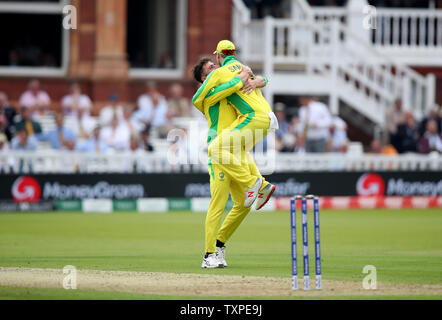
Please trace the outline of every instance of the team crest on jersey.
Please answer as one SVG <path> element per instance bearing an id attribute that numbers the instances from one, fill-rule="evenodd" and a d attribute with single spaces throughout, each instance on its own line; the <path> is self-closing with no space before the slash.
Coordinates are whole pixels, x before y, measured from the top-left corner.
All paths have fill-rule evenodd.
<path id="1" fill-rule="evenodd" d="M 220 181 L 224 181 L 225 174 L 223 173 L 225 172 L 220 172 L 219 175 Z"/>

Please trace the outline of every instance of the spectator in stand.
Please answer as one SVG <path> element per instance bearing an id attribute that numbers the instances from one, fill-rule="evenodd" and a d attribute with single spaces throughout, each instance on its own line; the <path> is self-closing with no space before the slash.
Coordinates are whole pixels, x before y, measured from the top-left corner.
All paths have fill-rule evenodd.
<path id="1" fill-rule="evenodd" d="M 14 164 L 14 160 L 12 156 L 5 161 L 0 161 L 0 173 L 8 173 L 12 171 L 13 169 Z M 0 153 L 4 153 L 5 154 L 9 153 L 11 149 L 6 135 L 4 133 L 0 133 Z"/>
<path id="2" fill-rule="evenodd" d="M 10 131 L 10 127 L 11 127 L 14 121 L 14 117 L 16 116 L 16 112 L 14 108 L 13 107 L 9 105 L 7 96 L 4 92 L 0 92 L 0 117 L 4 116 L 4 128 L 0 130 L 1 131 L 5 133 L 8 139 L 8 141 L 11 141 L 12 137 L 12 135 Z"/>
<path id="3" fill-rule="evenodd" d="M 78 109 L 76 117 L 69 119 L 71 120 L 70 125 L 72 130 L 79 140 L 87 139 L 91 135 L 93 130 L 97 126 L 97 122 L 96 118 L 92 117 L 88 111 L 84 109 Z"/>
<path id="4" fill-rule="evenodd" d="M 17 151 L 24 151 L 35 152 L 38 148 L 38 143 L 37 138 L 33 135 L 29 135 L 27 130 L 23 127 L 17 131 L 15 136 L 11 142 L 11 146 L 12 150 Z M 19 173 L 23 173 L 26 162 L 29 169 L 29 173 L 33 171 L 33 168 L 31 160 L 25 161 L 24 159 L 20 159 L 19 166 Z M 26 106 L 25 108 L 29 110 Z"/>
<path id="5" fill-rule="evenodd" d="M 6 137 L 7 121 L 7 120 L 5 116 L 1 114 L 0 115 L 0 134 L 4 134 Z"/>
<path id="6" fill-rule="evenodd" d="M 293 117 L 291 122 L 290 125 L 290 132 L 294 133 L 295 141 L 294 148 L 294 152 L 305 153 L 305 148 L 303 138 L 302 139 L 303 133 L 303 129 L 300 123 L 299 118 L 300 117 L 297 116 Z"/>
<path id="7" fill-rule="evenodd" d="M 26 130 L 29 136 L 38 135 L 42 133 L 42 129 L 40 124 L 32 119 L 31 116 L 31 109 L 27 107 L 21 107 L 20 110 L 19 115 L 15 116 L 15 121 L 13 125 L 10 130 L 12 134 L 14 134 L 24 129 Z"/>
<path id="8" fill-rule="evenodd" d="M 11 143 L 12 150 L 29 151 L 36 151 L 38 148 L 38 142 L 35 136 L 31 135 L 29 135 L 27 130 L 25 129 L 27 128 L 22 128 L 17 131 L 15 136 L 12 140 Z"/>
<path id="9" fill-rule="evenodd" d="M 126 123 L 119 122 L 117 116 L 114 116 L 111 122 L 111 125 L 106 127 L 102 128 L 100 135 L 100 140 L 102 141 L 115 151 L 125 151 L 129 150 L 130 144 L 130 130 Z"/>
<path id="10" fill-rule="evenodd" d="M 276 150 L 282 152 L 294 152 L 293 147 L 295 142 L 295 138 L 293 134 L 290 130 L 290 125 L 286 118 L 286 114 L 285 111 L 286 107 L 284 103 L 278 102 L 274 104 L 274 112 L 279 124 L 279 130 L 275 132 L 275 140 Z"/>
<path id="11" fill-rule="evenodd" d="M 7 137 L 4 133 L 0 133 L 0 152 L 8 152 L 10 149 L 9 144 L 7 138 Z"/>
<path id="12" fill-rule="evenodd" d="M 104 153 L 108 151 L 109 147 L 107 144 L 100 140 L 100 130 L 101 130 L 99 125 L 96 125 L 92 132 L 91 136 L 85 141 L 81 143 L 76 146 L 76 150 L 80 152 L 95 153 Z"/>
<path id="13" fill-rule="evenodd" d="M 134 118 L 134 106 L 132 105 L 125 105 L 123 109 L 122 117 L 119 121 L 127 126 L 132 134 L 135 135 L 139 135 L 139 133 L 144 127 L 143 125 Z"/>
<path id="14" fill-rule="evenodd" d="M 108 105 L 101 109 L 99 116 L 99 122 L 101 126 L 109 126 L 115 114 L 119 118 L 117 119 L 122 120 L 123 118 L 123 108 L 119 100 L 119 96 L 115 93 L 110 95 L 108 101 Z"/>
<path id="15" fill-rule="evenodd" d="M 168 112 L 168 105 L 166 100 L 164 96 L 160 94 L 158 90 L 155 82 L 149 81 L 146 85 L 147 90 L 145 94 L 141 95 L 138 100 L 138 109 L 134 115 L 135 119 L 140 122 L 145 126 L 149 125 L 153 128 L 158 130 L 158 133 L 161 139 L 167 137 L 168 132 L 170 129 L 170 116 Z"/>
<path id="16" fill-rule="evenodd" d="M 169 118 L 176 117 L 192 117 L 192 110 L 197 108 L 192 108 L 190 100 L 183 96 L 184 89 L 181 84 L 175 83 L 170 87 L 168 103 L 169 111 Z"/>
<path id="17" fill-rule="evenodd" d="M 75 151 L 76 147 L 76 141 L 72 140 L 68 140 L 66 143 L 66 150 L 71 151 Z"/>
<path id="18" fill-rule="evenodd" d="M 432 119 L 427 121 L 426 130 L 424 134 L 421 138 L 419 142 L 419 152 L 423 154 L 427 154 L 435 151 L 436 152 L 442 153 L 442 135 L 438 132 L 437 121 Z"/>
<path id="19" fill-rule="evenodd" d="M 39 81 L 34 79 L 29 82 L 28 86 L 28 90 L 23 93 L 20 98 L 19 102 L 20 106 L 30 108 L 32 116 L 37 119 L 49 115 L 50 111 L 51 100 L 49 96 L 45 91 L 41 90 L 41 86 Z"/>
<path id="20" fill-rule="evenodd" d="M 347 125 L 344 120 L 337 116 L 335 116 L 331 125 L 329 129 L 329 136 L 327 144 L 327 152 L 346 153 L 348 148 Z"/>
<path id="21" fill-rule="evenodd" d="M 144 149 L 141 143 L 141 140 L 139 135 L 137 134 L 131 134 L 130 139 L 130 150 L 131 152 L 140 154 L 144 153 Z"/>
<path id="22" fill-rule="evenodd" d="M 53 149 L 58 150 L 65 149 L 70 150 L 74 149 L 76 142 L 77 137 L 71 129 L 65 127 L 64 122 L 64 116 L 61 112 L 55 113 L 55 119 L 56 127 L 55 129 L 45 133 L 43 133 L 38 137 L 40 141 L 49 141 Z"/>
<path id="23" fill-rule="evenodd" d="M 428 121 L 433 120 L 436 122 L 437 127 L 437 131 L 442 134 L 442 120 L 440 116 L 439 106 L 437 104 L 435 107 L 431 109 L 427 117 L 426 117 L 420 122 L 418 130 L 419 134 L 420 138 L 421 137 L 425 134 L 427 127 L 427 125 Z"/>
<path id="24" fill-rule="evenodd" d="M 279 129 L 277 133 L 277 137 L 280 134 L 285 134 L 289 132 L 289 127 L 290 125 L 288 121 L 287 122 L 287 117 L 285 111 L 286 107 L 285 103 L 277 102 L 274 107 L 275 116 L 276 116 L 278 121 L 279 127 Z"/>
<path id="25" fill-rule="evenodd" d="M 77 116 L 80 109 L 84 111 L 85 113 L 90 114 L 92 107 L 92 102 L 90 98 L 86 95 L 82 93 L 80 85 L 77 83 L 73 83 L 70 87 L 70 94 L 63 97 L 61 103 L 63 111 L 65 115 L 73 116 Z"/>
<path id="26" fill-rule="evenodd" d="M 418 136 L 419 136 L 417 127 L 415 123 L 413 115 L 411 112 L 407 111 L 404 115 L 404 119 L 400 121 L 398 125 L 395 139 L 396 143 L 396 148 L 399 153 L 413 152 L 417 152 L 418 142 Z"/>
<path id="27" fill-rule="evenodd" d="M 5 116 L 6 115 L 0 114 L 0 134 L 2 134 L 6 136 L 8 142 L 9 140 L 8 136 L 11 137 L 12 137 L 11 133 L 8 128 L 8 122 Z"/>
<path id="28" fill-rule="evenodd" d="M 300 124 L 303 133 L 301 138 L 305 143 L 305 151 L 308 153 L 324 153 L 327 149 L 327 141 L 329 133 L 328 130 L 332 123 L 332 117 L 326 105 L 315 98 L 309 97 L 301 97 L 300 100 L 301 107 L 299 111 L 299 116 Z"/>
<path id="29" fill-rule="evenodd" d="M 385 120 L 386 126 L 386 135 L 383 142 L 386 144 L 386 143 L 390 143 L 395 146 L 396 146 L 396 139 L 395 141 L 397 130 L 397 126 L 401 123 L 403 122 L 404 117 L 404 113 L 402 109 L 402 100 L 400 99 L 396 99 L 394 103 L 394 106 L 392 110 L 387 111 Z"/>
<path id="30" fill-rule="evenodd" d="M 148 152 L 154 152 L 154 148 L 150 141 L 150 127 L 147 127 L 141 132 L 140 139 L 141 137 L 140 142 L 143 149 Z"/>
<path id="31" fill-rule="evenodd" d="M 184 128 L 179 128 L 176 133 L 173 140 L 170 140 L 169 153 L 171 157 L 170 159 L 174 159 L 170 163 L 173 169 L 173 170 L 177 170 L 181 169 L 184 164 L 187 164 L 189 157 L 192 153 L 192 146 L 189 145 L 187 138 L 187 130 Z"/>
<path id="32" fill-rule="evenodd" d="M 384 147 L 382 145 L 381 141 L 377 139 L 373 139 L 375 140 L 372 140 L 369 153 L 372 154 L 376 154 L 389 155 L 391 156 L 396 155 L 398 154 L 396 149 L 390 144 Z"/>
<path id="33" fill-rule="evenodd" d="M 143 169 L 142 170 L 147 167 L 145 162 L 141 161 L 139 161 L 135 158 L 131 158 L 129 157 L 126 161 L 125 165 L 123 162 L 122 166 L 126 170 L 122 169 L 126 172 L 136 172 L 140 169 Z M 129 149 L 132 154 L 137 155 L 141 155 L 145 154 L 145 151 L 140 142 L 140 138 L 139 134 L 131 134 L 130 139 L 130 147 Z"/>

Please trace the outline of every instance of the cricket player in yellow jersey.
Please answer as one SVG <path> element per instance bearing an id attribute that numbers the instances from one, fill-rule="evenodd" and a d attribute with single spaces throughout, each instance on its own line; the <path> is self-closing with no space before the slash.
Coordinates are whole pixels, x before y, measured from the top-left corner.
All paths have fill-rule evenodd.
<path id="1" fill-rule="evenodd" d="M 262 179 L 253 176 L 241 162 L 248 159 L 246 155 L 258 141 L 265 137 L 271 130 L 278 131 L 278 122 L 270 106 L 264 98 L 260 89 L 256 88 L 250 94 L 238 90 L 227 98 L 230 105 L 237 111 L 238 117 L 232 124 L 213 140 L 209 147 L 209 156 L 213 164 L 217 164 L 227 174 L 241 185 L 245 193 L 244 207 L 250 207 L 258 196 L 258 192 L 261 188 Z M 229 81 L 243 70 L 243 65 L 235 59 L 235 45 L 226 39 L 218 43 L 217 49 L 214 53 L 221 68 L 212 71 L 194 96 L 192 102 L 199 110 L 203 110 L 203 100 L 221 90 L 217 87 Z"/>
<path id="2" fill-rule="evenodd" d="M 228 102 L 238 112 L 238 117 L 232 124 L 213 140 L 209 147 L 209 154 L 212 164 L 216 164 L 235 181 L 241 185 L 245 194 L 244 207 L 249 208 L 256 199 L 262 186 L 262 179 L 252 175 L 246 167 L 241 164 L 243 160 L 247 161 L 246 155 L 258 141 L 265 137 L 270 130 L 278 130 L 278 122 L 269 105 L 263 96 L 260 89 L 256 88 L 249 95 L 238 90 L 227 98 Z M 235 59 L 235 45 L 227 39 L 219 42 L 215 52 L 217 61 L 221 67 L 212 71 L 194 96 L 192 102 L 198 109 L 203 110 L 203 100 L 217 93 L 220 85 L 230 80 L 242 71 L 243 65 Z"/>
<path id="3" fill-rule="evenodd" d="M 244 193 L 240 183 L 234 180 L 217 165 L 211 164 L 209 157 L 210 188 L 212 196 L 206 218 L 206 243 L 205 247 L 206 253 L 203 259 L 202 268 L 211 268 L 226 267 L 227 263 L 225 259 L 225 244 L 250 211 L 250 207 L 244 208 Z M 208 145 L 236 120 L 238 115 L 235 109 L 230 106 L 226 98 L 241 89 L 250 92 L 256 87 L 262 87 L 266 85 L 266 80 L 261 77 L 248 81 L 250 69 L 245 66 L 240 73 L 229 81 L 217 87 L 215 92 L 207 96 L 203 101 L 203 112 L 207 118 L 209 127 Z M 265 180 L 261 175 L 251 155 L 248 151 L 245 156 L 248 160 L 242 163 L 252 176 L 259 177 L 263 182 L 262 187 L 259 193 L 256 209 L 260 209 L 267 203 L 276 188 Z M 194 78 L 199 82 L 206 80 L 208 74 L 217 67 L 210 59 L 206 58 L 201 60 L 194 68 Z M 230 192 L 234 205 L 232 210 L 228 213 L 220 229 L 218 229 Z"/>

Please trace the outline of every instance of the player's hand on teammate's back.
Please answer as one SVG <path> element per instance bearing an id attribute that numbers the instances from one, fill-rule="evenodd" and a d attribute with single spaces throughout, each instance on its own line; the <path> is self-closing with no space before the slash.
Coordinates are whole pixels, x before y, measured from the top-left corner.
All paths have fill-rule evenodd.
<path id="1" fill-rule="evenodd" d="M 243 67 L 242 71 L 247 73 L 249 76 L 253 76 L 253 72 L 251 68 L 245 65 L 243 65 Z"/>
<path id="2" fill-rule="evenodd" d="M 243 69 L 238 75 L 241 79 L 244 84 L 244 86 L 243 88 L 247 86 L 248 86 L 250 76 L 248 70 L 244 67 Z"/>
<path id="3" fill-rule="evenodd" d="M 256 79 L 247 79 L 249 80 L 245 83 L 243 88 L 241 89 L 243 93 L 248 94 L 252 93 L 258 86 L 259 81 L 255 78 Z"/>

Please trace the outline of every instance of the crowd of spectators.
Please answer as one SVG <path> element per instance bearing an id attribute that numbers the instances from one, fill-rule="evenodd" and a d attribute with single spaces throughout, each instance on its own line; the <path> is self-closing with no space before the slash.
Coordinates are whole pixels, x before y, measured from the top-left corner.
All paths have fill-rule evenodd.
<path id="1" fill-rule="evenodd" d="M 0 92 L 0 151 L 17 150 L 39 150 L 40 146 L 49 145 L 52 150 L 68 150 L 82 152 L 95 152 L 99 153 L 132 151 L 137 152 L 153 152 L 155 147 L 151 140 L 153 130 L 159 138 L 166 138 L 169 131 L 173 128 L 172 119 L 176 117 L 198 117 L 198 111 L 192 107 L 190 99 L 183 97 L 183 87 L 177 83 L 172 85 L 166 97 L 160 93 L 155 82 L 151 81 L 147 82 L 145 91 L 138 99 L 135 105 L 122 102 L 117 94 L 113 93 L 109 96 L 107 105 L 98 110 L 93 114 L 93 102 L 89 96 L 82 91 L 81 86 L 77 83 L 71 84 L 67 93 L 61 100 L 59 110 L 54 110 L 50 94 L 42 89 L 39 80 L 31 80 L 28 85 L 27 90 L 20 95 L 15 108 L 11 105 L 5 92 Z M 48 119 L 54 124 L 46 131 L 42 122 L 47 123 Z"/>
<path id="2" fill-rule="evenodd" d="M 274 107 L 275 113 L 279 123 L 280 129 L 276 134 L 276 149 L 281 152 L 320 153 L 326 152 L 341 153 L 347 153 L 350 142 L 347 133 L 347 124 L 341 117 L 332 115 L 325 104 L 314 97 L 301 97 L 299 100 L 300 106 L 296 115 L 292 117 L 290 122 L 287 118 L 287 107 L 281 102 L 276 103 Z M 367 149 L 368 153 L 375 154 L 394 155 L 408 153 L 428 154 L 432 152 L 442 153 L 442 108 L 436 104 L 421 120 L 416 119 L 411 111 L 404 111 L 402 107 L 402 101 L 397 99 L 391 109 L 386 113 L 384 133 L 382 138 L 373 139 Z"/>
<path id="3" fill-rule="evenodd" d="M 345 121 L 338 116 L 333 116 L 329 111 L 328 106 L 315 97 L 302 97 L 299 99 L 300 105 L 297 115 L 293 116 L 290 122 L 287 118 L 286 105 L 280 102 L 275 104 L 275 114 L 278 120 L 280 129 L 276 134 L 276 149 L 281 152 L 320 153 L 328 152 L 343 153 L 347 151 L 349 141 L 347 135 L 347 125 Z"/>
<path id="4" fill-rule="evenodd" d="M 390 150 L 394 149 L 398 154 L 409 153 L 416 153 L 427 154 L 431 152 L 437 152 L 442 153 L 442 108 L 436 104 L 419 122 L 414 116 L 412 112 L 403 110 L 402 101 L 397 99 L 391 111 L 387 112 L 385 121 L 386 125 L 384 139 L 384 143 Z"/>
<path id="5" fill-rule="evenodd" d="M 73 83 L 60 102 L 59 111 L 54 111 L 50 94 L 42 89 L 39 80 L 32 80 L 19 98 L 17 109 L 10 105 L 7 94 L 0 91 L 0 151 L 19 150 L 38 150 L 42 144 L 56 150 L 67 150 L 91 153 L 124 152 L 155 152 L 155 145 L 151 140 L 153 130 L 157 139 L 165 139 L 173 126 L 173 118 L 189 118 L 202 119 L 202 115 L 192 105 L 190 99 L 183 96 L 183 87 L 178 83 L 171 85 L 166 96 L 161 94 L 154 81 L 146 82 L 145 92 L 139 96 L 135 104 L 123 103 L 117 94 L 111 94 L 106 105 L 92 115 L 93 103 L 89 96 L 82 92 L 81 87 L 78 83 Z M 346 122 L 338 116 L 331 114 L 327 105 L 315 97 L 300 97 L 298 113 L 291 117 L 286 105 L 280 102 L 275 103 L 274 109 L 280 128 L 276 134 L 275 148 L 281 152 L 316 153 L 332 152 L 337 153 L 347 153 L 349 146 Z M 434 151 L 442 153 L 442 109 L 437 105 L 422 119 L 415 119 L 411 112 L 403 110 L 401 100 L 396 100 L 390 111 L 386 113 L 386 125 L 384 137 L 372 141 L 369 147 L 369 153 L 395 155 L 409 152 L 427 154 Z M 52 118 L 54 126 L 47 130 L 41 123 Z M 177 143 L 172 142 L 172 147 L 178 147 Z"/>

